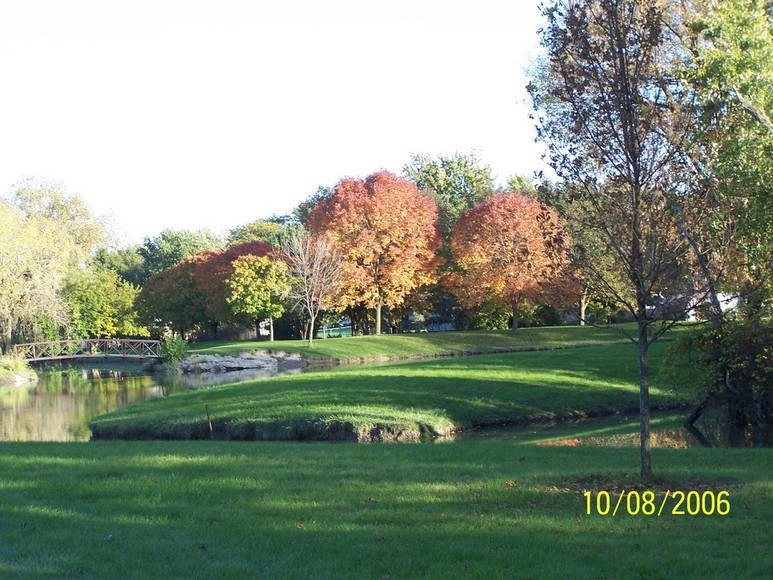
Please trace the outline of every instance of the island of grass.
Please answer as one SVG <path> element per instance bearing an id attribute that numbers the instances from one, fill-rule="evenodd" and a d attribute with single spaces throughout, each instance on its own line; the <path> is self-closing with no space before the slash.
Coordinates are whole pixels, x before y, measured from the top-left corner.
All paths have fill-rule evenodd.
<path id="1" fill-rule="evenodd" d="M 636 411 L 638 404 L 638 368 L 634 347 L 615 331 L 584 328 L 523 329 L 516 333 L 454 333 L 319 341 L 314 348 L 318 356 L 349 360 L 375 357 L 404 358 L 502 350 L 499 354 L 403 361 L 377 365 L 347 365 L 319 372 L 252 381 L 183 393 L 137 405 L 92 420 L 90 424 L 94 439 L 185 439 L 272 440 L 416 441 L 486 426 L 534 422 Z M 664 353 L 665 341 L 652 347 L 652 407 L 672 408 L 684 402 L 658 382 L 658 363 Z M 197 352 L 237 353 L 235 344 L 198 346 Z M 290 343 L 288 350 L 302 348 Z"/>

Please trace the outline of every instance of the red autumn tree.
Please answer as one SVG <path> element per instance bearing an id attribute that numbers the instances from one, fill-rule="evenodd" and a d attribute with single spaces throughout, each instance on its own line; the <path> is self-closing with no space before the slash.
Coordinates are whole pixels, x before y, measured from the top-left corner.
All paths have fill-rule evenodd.
<path id="1" fill-rule="evenodd" d="M 335 189 L 333 196 L 319 203 L 308 218 L 311 232 L 327 235 L 344 255 L 342 270 L 343 283 L 336 300 L 337 305 L 343 308 L 355 307 L 359 305 L 375 309 L 376 335 L 381 333 L 382 307 L 399 307 L 411 293 L 434 282 L 439 259 L 436 254 L 441 242 L 437 224 L 437 209 L 433 200 L 420 192 L 411 182 L 386 171 L 380 171 L 363 180 L 350 178 L 342 180 Z"/>
<path id="2" fill-rule="evenodd" d="M 143 287 L 136 300 L 137 310 L 146 326 L 158 328 L 168 327 L 184 336 L 193 331 L 199 332 L 211 329 L 214 323 L 207 315 L 205 310 L 206 298 L 195 278 L 195 273 L 201 262 L 201 254 L 186 259 L 167 269 L 152 275 Z"/>
<path id="3" fill-rule="evenodd" d="M 233 262 L 242 256 L 251 255 L 258 257 L 266 256 L 273 252 L 273 247 L 266 243 L 258 241 L 253 241 L 234 246 L 224 251 L 218 251 L 204 252 L 196 256 L 200 259 L 195 270 L 194 276 L 205 299 L 205 311 L 208 317 L 219 322 L 229 322 L 234 320 L 233 310 L 227 300 L 231 292 L 227 281 L 233 274 Z"/>
<path id="4" fill-rule="evenodd" d="M 495 194 L 462 215 L 453 228 L 450 244 L 451 253 L 457 271 L 447 277 L 449 289 L 465 307 L 471 308 L 491 302 L 510 309 L 513 316 L 513 330 L 517 329 L 520 308 L 525 300 L 554 305 L 567 303 L 569 296 L 573 292 L 567 251 L 569 240 L 563 229 L 555 212 L 536 199 L 519 193 Z"/>

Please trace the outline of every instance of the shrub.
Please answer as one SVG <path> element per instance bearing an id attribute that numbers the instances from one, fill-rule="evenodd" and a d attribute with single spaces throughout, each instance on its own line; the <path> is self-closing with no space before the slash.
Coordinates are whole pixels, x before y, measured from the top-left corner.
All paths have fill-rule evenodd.
<path id="1" fill-rule="evenodd" d="M 179 363 L 187 354 L 188 347 L 187 343 L 183 338 L 173 337 L 164 340 L 161 344 L 161 355 L 164 362 L 169 363 Z"/>

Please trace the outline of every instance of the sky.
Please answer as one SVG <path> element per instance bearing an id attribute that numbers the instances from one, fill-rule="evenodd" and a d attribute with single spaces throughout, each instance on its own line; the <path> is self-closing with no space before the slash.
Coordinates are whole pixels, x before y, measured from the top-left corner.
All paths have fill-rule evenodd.
<path id="1" fill-rule="evenodd" d="M 220 232 L 274 214 L 286 214 L 321 186 L 333 186 L 344 177 L 364 177 L 383 168 L 399 174 L 414 152 L 438 156 L 476 151 L 501 185 L 514 173 L 530 175 L 545 167 L 529 113 L 524 67 L 538 53 L 539 1 L 474 0 L 329 0 L 323 1 L 203 0 L 0 0 L 0 195 L 6 195 L 27 176 L 62 183 L 68 192 L 81 196 L 93 212 L 108 219 L 120 245 L 136 244 L 166 228 Z"/>

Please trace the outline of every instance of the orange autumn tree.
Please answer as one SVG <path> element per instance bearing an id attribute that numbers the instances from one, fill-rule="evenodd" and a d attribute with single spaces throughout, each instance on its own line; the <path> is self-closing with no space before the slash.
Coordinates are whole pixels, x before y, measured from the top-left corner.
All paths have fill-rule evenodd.
<path id="1" fill-rule="evenodd" d="M 449 289 L 465 307 L 472 308 L 491 302 L 510 309 L 513 317 L 513 331 L 518 327 L 519 311 L 525 300 L 557 306 L 568 302 L 575 289 L 569 266 L 568 250 L 569 240 L 560 223 L 556 213 L 538 200 L 520 193 L 504 193 L 493 195 L 461 216 L 452 229 L 450 245 L 455 271 L 446 278 Z"/>
<path id="2" fill-rule="evenodd" d="M 335 303 L 343 309 L 363 305 L 369 309 L 375 309 L 376 335 L 381 333 L 382 307 L 399 307 L 411 293 L 434 282 L 439 259 L 436 254 L 441 242 L 437 221 L 437 209 L 433 200 L 420 192 L 411 182 L 386 171 L 381 171 L 371 175 L 364 180 L 348 178 L 341 181 L 335 189 L 333 196 L 319 203 L 309 217 L 309 228 L 314 233 L 327 235 L 344 255 L 342 270 L 343 283 Z"/>

